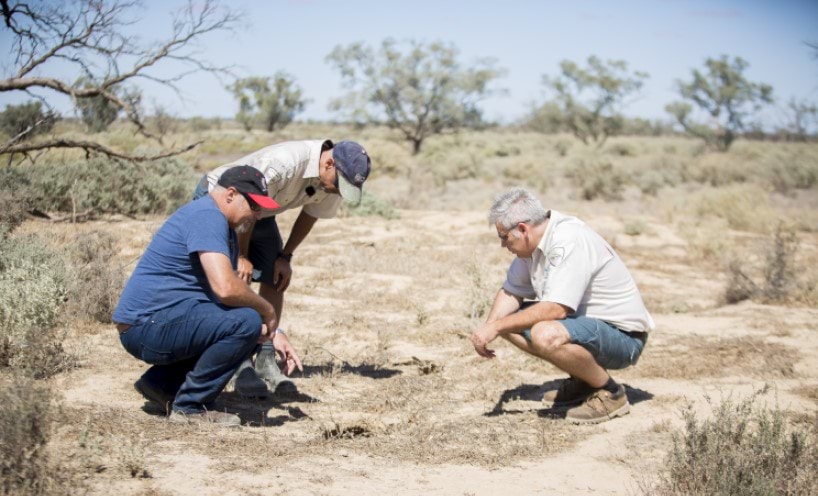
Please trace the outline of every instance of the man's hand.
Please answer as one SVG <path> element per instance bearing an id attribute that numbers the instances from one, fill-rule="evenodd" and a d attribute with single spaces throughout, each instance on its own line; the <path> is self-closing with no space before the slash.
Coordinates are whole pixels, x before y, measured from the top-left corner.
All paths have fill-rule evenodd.
<path id="1" fill-rule="evenodd" d="M 270 328 L 266 324 L 262 324 L 262 326 L 259 338 L 257 342 L 259 344 L 263 344 L 263 343 L 271 340 L 273 336 L 274 331 L 270 333 Z"/>
<path id="2" fill-rule="evenodd" d="M 476 352 L 481 356 L 487 358 L 494 358 L 496 353 L 492 350 L 487 348 L 487 345 L 497 338 L 498 334 L 491 323 L 486 323 L 477 328 L 473 333 L 471 337 L 471 341 Z"/>
<path id="3" fill-rule="evenodd" d="M 249 285 L 252 280 L 252 275 L 254 267 L 247 257 L 239 255 L 238 259 L 237 268 L 237 274 L 239 278 Z"/>
<path id="4" fill-rule="evenodd" d="M 282 333 L 275 333 L 272 340 L 273 346 L 282 363 L 282 369 L 288 377 L 296 368 L 300 371 L 303 371 L 302 364 L 292 345 L 290 343 L 286 335 Z"/>
<path id="5" fill-rule="evenodd" d="M 292 274 L 292 269 L 289 261 L 280 257 L 274 262 L 274 275 L 273 277 L 274 289 L 279 292 L 284 292 L 289 286 Z"/>

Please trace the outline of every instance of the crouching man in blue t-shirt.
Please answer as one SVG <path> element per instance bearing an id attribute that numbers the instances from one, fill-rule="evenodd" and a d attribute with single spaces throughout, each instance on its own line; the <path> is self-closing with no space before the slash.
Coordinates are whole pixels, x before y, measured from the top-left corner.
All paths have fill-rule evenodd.
<path id="1" fill-rule="evenodd" d="M 124 289 L 113 315 L 123 347 L 135 357 L 152 365 L 133 386 L 147 399 L 170 410 L 170 420 L 176 422 L 211 422 L 227 425 L 240 425 L 239 416 L 215 410 L 215 400 L 242 362 L 249 357 L 259 343 L 271 340 L 276 351 L 285 362 L 287 375 L 303 366 L 284 333 L 276 333 L 278 317 L 272 305 L 254 292 L 236 274 L 238 252 L 236 230 L 245 229 L 261 216 L 262 209 L 274 209 L 279 206 L 268 194 L 265 178 L 257 169 L 242 165 L 225 172 L 209 195 L 185 205 L 172 215 L 155 235 Z"/>

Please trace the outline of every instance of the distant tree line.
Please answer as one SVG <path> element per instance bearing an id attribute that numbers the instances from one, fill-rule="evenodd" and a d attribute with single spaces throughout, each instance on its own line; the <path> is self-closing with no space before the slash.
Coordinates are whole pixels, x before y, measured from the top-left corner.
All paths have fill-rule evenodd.
<path id="1" fill-rule="evenodd" d="M 191 149 L 199 143 L 172 146 L 164 138 L 173 131 L 175 119 L 162 106 L 154 105 L 152 114 L 145 111 L 140 90 L 128 83 L 146 79 L 179 91 L 179 80 L 194 70 L 233 78 L 227 87 L 239 103 L 236 119 L 248 131 L 256 127 L 272 132 L 290 124 L 309 102 L 293 77 L 282 70 L 271 76 L 234 77 L 229 67 L 212 66 L 190 49 L 191 44 L 214 32 L 232 30 L 240 17 L 214 0 L 188 3 L 175 20 L 170 37 L 150 47 L 120 33 L 135 4 L 126 0 L 71 0 L 60 5 L 14 1 L 0 2 L 4 30 L 9 30 L 14 61 L 10 76 L 0 80 L 0 92 L 25 92 L 33 96 L 32 90 L 46 90 L 72 98 L 78 116 L 91 134 L 104 131 L 122 115 L 144 136 L 156 142 L 162 151 L 154 155 L 138 155 L 114 149 L 93 138 L 81 140 L 53 134 L 59 115 L 45 96 L 19 105 L 8 105 L 0 115 L 0 128 L 6 136 L 0 154 L 30 154 L 50 148 L 78 148 L 93 153 L 139 161 L 175 155 Z M 725 151 L 741 136 L 759 136 L 767 134 L 755 117 L 774 102 L 772 86 L 747 79 L 748 62 L 742 58 L 723 56 L 706 59 L 702 69 L 693 69 L 689 80 L 678 80 L 676 86 L 680 99 L 665 106 L 673 123 L 625 117 L 623 111 L 638 96 L 649 74 L 631 69 L 625 61 L 589 57 L 584 65 L 563 59 L 556 74 L 545 74 L 541 80 L 550 98 L 534 105 L 534 109 L 520 124 L 529 129 L 545 133 L 568 132 L 587 145 L 601 147 L 609 137 L 624 134 L 664 134 L 680 131 L 703 140 L 712 150 Z M 385 125 L 398 131 L 417 154 L 429 136 L 488 126 L 479 105 L 484 98 L 505 92 L 496 83 L 507 73 L 492 59 L 464 62 L 453 43 L 385 40 L 375 47 L 359 43 L 334 47 L 325 60 L 339 72 L 346 93 L 329 104 L 348 123 Z M 776 134 L 783 139 L 806 140 L 818 124 L 816 103 L 792 98 L 782 110 L 787 122 Z M 55 62 L 73 64 L 82 76 L 70 82 L 51 75 Z M 150 71 L 168 61 L 187 64 L 191 69 L 164 78 Z M 817 59 L 818 43 L 806 43 Z"/>

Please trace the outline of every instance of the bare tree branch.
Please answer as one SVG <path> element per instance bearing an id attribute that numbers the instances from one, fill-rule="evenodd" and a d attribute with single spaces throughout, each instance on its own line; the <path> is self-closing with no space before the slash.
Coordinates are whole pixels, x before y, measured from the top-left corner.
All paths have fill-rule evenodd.
<path id="1" fill-rule="evenodd" d="M 174 156 L 184 153 L 191 150 L 202 143 L 204 141 L 198 141 L 179 148 L 172 149 L 156 155 L 135 155 L 117 151 L 93 141 L 81 140 L 75 140 L 63 138 L 55 138 L 35 143 L 7 144 L 0 148 L 0 154 L 15 154 L 19 153 L 24 154 L 34 151 L 58 148 L 67 148 L 82 149 L 89 153 L 100 153 L 112 158 L 118 158 L 136 162 L 141 162 L 157 160 Z"/>
<path id="2" fill-rule="evenodd" d="M 16 57 L 11 76 L 0 80 L 0 92 L 47 90 L 70 97 L 75 104 L 82 98 L 101 98 L 122 111 L 128 120 L 135 125 L 138 133 L 162 145 L 162 137 L 149 131 L 141 114 L 138 92 L 125 86 L 140 79 L 165 86 L 181 97 L 180 80 L 193 73 L 206 72 L 217 76 L 232 75 L 230 67 L 211 64 L 196 49 L 197 42 L 204 36 L 221 31 L 232 31 L 240 19 L 240 15 L 220 6 L 217 0 L 188 0 L 186 7 L 173 18 L 168 38 L 148 46 L 138 43 L 136 39 L 125 35 L 126 27 L 136 22 L 128 16 L 141 7 L 139 0 L 72 0 L 57 3 L 45 2 L 27 3 L 21 0 L 0 0 L 0 9 L 4 22 L 3 28 L 14 34 L 10 52 Z M 151 159 L 114 150 L 98 143 L 63 139 L 57 136 L 37 143 L 18 142 L 31 137 L 26 135 L 12 140 L 0 147 L 0 153 L 20 153 L 47 148 L 77 148 L 103 153 L 109 156 L 138 161 Z M 53 75 L 53 62 L 60 62 L 74 68 L 76 76 L 71 80 Z M 179 69 L 169 76 L 161 76 L 156 72 L 160 66 L 178 65 Z M 197 145 L 193 144 L 156 155 L 154 159 L 182 153 Z"/>

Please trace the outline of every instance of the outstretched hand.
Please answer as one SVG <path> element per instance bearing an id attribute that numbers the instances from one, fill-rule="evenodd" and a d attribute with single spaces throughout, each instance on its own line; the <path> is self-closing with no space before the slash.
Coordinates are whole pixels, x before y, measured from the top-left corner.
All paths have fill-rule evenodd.
<path id="1" fill-rule="evenodd" d="M 274 270 L 273 281 L 275 290 L 279 292 L 283 292 L 287 290 L 292 276 L 292 269 L 289 261 L 283 258 L 278 258 L 274 264 Z"/>
<path id="2" fill-rule="evenodd" d="M 488 344 L 497 338 L 498 334 L 491 324 L 487 323 L 477 328 L 473 333 L 471 337 L 471 341 L 476 352 L 479 355 L 486 358 L 495 358 L 495 351 L 487 348 Z"/>
<path id="3" fill-rule="evenodd" d="M 277 333 L 273 335 L 272 343 L 282 365 L 281 369 L 288 377 L 297 368 L 298 370 L 303 372 L 302 364 L 294 348 L 285 334 L 281 333 Z"/>

